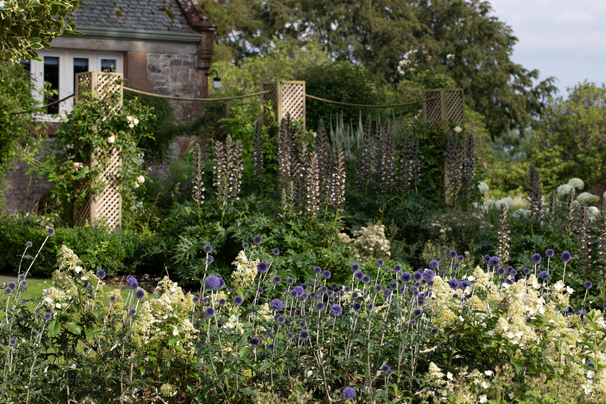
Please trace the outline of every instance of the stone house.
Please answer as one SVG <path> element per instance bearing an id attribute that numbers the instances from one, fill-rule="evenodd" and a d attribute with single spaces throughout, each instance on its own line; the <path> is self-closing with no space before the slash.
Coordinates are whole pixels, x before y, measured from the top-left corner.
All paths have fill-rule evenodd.
<path id="1" fill-rule="evenodd" d="M 84 0 L 75 14 L 77 30 L 84 34 L 61 37 L 52 41 L 51 47 L 38 52 L 41 61 L 24 61 L 32 76 L 35 90 L 40 89 L 44 82 L 50 83 L 51 88 L 58 90 L 56 101 L 74 93 L 75 73 L 90 71 L 113 71 L 123 73 L 126 80 L 125 86 L 158 94 L 187 98 L 204 98 L 208 96 L 208 80 L 205 74 L 209 69 L 213 53 L 215 27 L 210 23 L 196 0 Z M 10 175 L 6 194 L 8 214 L 20 211 L 33 211 L 41 197 L 50 189 L 51 185 L 43 180 L 37 183 L 25 173 L 29 167 L 18 164 Z M 203 104 L 199 102 L 171 101 L 176 120 L 184 121 L 190 120 L 202 112 Z M 57 113 L 64 115 L 73 109 L 73 98 L 48 108 L 48 116 L 41 119 L 55 123 L 50 116 Z M 52 128 L 48 131 L 51 136 L 55 132 Z"/>

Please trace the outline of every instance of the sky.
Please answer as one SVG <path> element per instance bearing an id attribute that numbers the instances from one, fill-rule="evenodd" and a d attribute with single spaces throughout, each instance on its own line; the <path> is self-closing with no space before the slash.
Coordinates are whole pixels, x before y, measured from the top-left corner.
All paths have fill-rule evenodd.
<path id="1" fill-rule="evenodd" d="M 566 97 L 567 93 L 566 88 L 586 79 L 597 84 L 606 83 L 606 0 L 489 0 L 494 10 L 493 14 L 512 28 L 514 34 L 519 40 L 515 46 L 511 60 L 529 70 L 539 69 L 541 80 L 553 76 L 557 78 L 556 85 L 560 91 L 558 95 Z"/>

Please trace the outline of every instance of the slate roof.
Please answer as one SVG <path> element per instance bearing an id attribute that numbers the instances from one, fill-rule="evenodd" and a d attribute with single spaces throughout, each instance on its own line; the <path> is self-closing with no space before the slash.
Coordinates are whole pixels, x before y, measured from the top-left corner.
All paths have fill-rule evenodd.
<path id="1" fill-rule="evenodd" d="M 194 33 L 190 26 L 177 0 L 84 0 L 75 14 L 75 21 L 77 28 L 105 28 L 162 32 Z"/>

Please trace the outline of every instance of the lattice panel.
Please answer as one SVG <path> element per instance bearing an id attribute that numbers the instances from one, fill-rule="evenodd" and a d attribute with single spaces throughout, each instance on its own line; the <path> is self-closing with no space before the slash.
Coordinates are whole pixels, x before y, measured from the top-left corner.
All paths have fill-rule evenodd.
<path id="1" fill-rule="evenodd" d="M 305 81 L 285 81 L 283 82 L 263 82 L 261 88 L 262 91 L 270 90 L 271 92 L 262 96 L 262 102 L 271 101 L 275 102 L 274 113 L 274 121 L 280 122 L 288 113 L 293 120 L 302 120 L 303 124 L 303 129 L 305 129 Z M 264 116 L 264 122 L 271 122 L 268 116 Z"/>
<path id="2" fill-rule="evenodd" d="M 446 90 L 446 110 L 447 108 L 446 118 L 451 122 L 455 123 L 460 126 L 463 126 L 464 121 L 463 95 L 462 91 L 450 91 Z"/>
<path id="3" fill-rule="evenodd" d="M 423 108 L 424 116 L 424 123 L 428 124 L 430 129 L 442 128 L 445 132 L 451 132 L 451 128 L 452 124 L 462 126 L 464 122 L 464 114 L 463 89 L 435 89 L 424 91 L 423 97 L 430 100 L 424 102 Z"/>
<path id="4" fill-rule="evenodd" d="M 271 117 L 269 113 L 267 113 L 263 116 L 263 120 L 262 124 L 267 125 L 272 122 L 276 118 L 277 112 L 277 82 L 263 82 L 261 85 L 261 91 L 265 91 L 269 90 L 270 92 L 261 96 L 261 102 L 262 104 L 268 101 L 273 103 L 274 113 L 274 117 Z"/>
<path id="5" fill-rule="evenodd" d="M 105 184 L 103 191 L 98 195 L 93 196 L 87 203 L 74 209 L 74 218 L 75 226 L 84 226 L 87 222 L 92 226 L 99 220 L 103 220 L 111 229 L 121 227 L 121 217 L 122 203 L 120 191 L 121 152 L 114 148 L 108 165 L 101 174 L 99 180 Z M 110 113 L 116 112 L 123 105 L 122 73 L 98 72 L 76 73 L 76 81 L 75 98 L 77 102 L 94 97 L 104 99 L 114 95 L 118 96 L 118 103 Z M 93 156 L 91 165 L 97 164 Z"/>

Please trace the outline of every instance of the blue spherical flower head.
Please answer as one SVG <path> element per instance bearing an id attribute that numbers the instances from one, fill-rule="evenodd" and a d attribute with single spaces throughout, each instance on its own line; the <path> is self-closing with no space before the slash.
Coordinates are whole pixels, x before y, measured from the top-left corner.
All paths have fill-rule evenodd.
<path id="1" fill-rule="evenodd" d="M 511 266 L 508 266 L 506 270 L 509 275 L 513 269 L 514 270 L 515 269 Z"/>
<path id="2" fill-rule="evenodd" d="M 26 247 L 29 248 L 33 246 L 33 243 L 31 241 L 27 241 L 26 243 Z"/>
<path id="3" fill-rule="evenodd" d="M 332 297 L 334 293 L 332 290 L 327 290 L 326 292 L 327 296 Z"/>
<path id="4" fill-rule="evenodd" d="M 129 283 L 127 280 L 127 284 L 128 288 L 134 291 L 136 291 L 139 287 L 138 281 L 136 279 L 132 278 Z"/>
<path id="5" fill-rule="evenodd" d="M 294 334 L 291 332 L 287 332 L 286 336 L 288 340 L 292 340 L 294 338 Z"/>
<path id="6" fill-rule="evenodd" d="M 316 292 L 312 292 L 309 294 L 309 298 L 311 299 L 315 299 L 317 296 Z"/>
<path id="7" fill-rule="evenodd" d="M 294 279 L 292 277 L 288 277 L 286 281 L 287 284 L 289 285 L 293 285 L 294 283 Z"/>
<path id="8" fill-rule="evenodd" d="M 402 267 L 401 266 L 396 264 L 396 265 L 393 266 L 393 268 L 394 272 L 399 273 L 402 269 Z"/>
<path id="9" fill-rule="evenodd" d="M 410 325 L 413 326 L 417 324 L 417 321 L 415 319 L 411 319 L 413 320 L 410 320 Z"/>
<path id="10" fill-rule="evenodd" d="M 17 342 L 18 341 L 14 338 L 10 338 L 9 341 L 9 345 L 12 347 L 16 346 Z"/>
<path id="11" fill-rule="evenodd" d="M 245 250 L 249 248 L 250 247 L 249 243 L 245 242 L 243 243 L 242 244 L 242 248 Z"/>
<path id="12" fill-rule="evenodd" d="M 21 300 L 21 304 L 25 305 L 28 301 L 26 298 L 22 298 Z"/>
<path id="13" fill-rule="evenodd" d="M 20 286 L 22 289 L 26 289 L 28 285 L 28 281 L 27 280 L 23 280 L 20 282 Z"/>
<path id="14" fill-rule="evenodd" d="M 359 312 L 361 308 L 362 307 L 360 303 L 356 302 L 352 305 L 353 310 L 357 312 Z"/>
<path id="15" fill-rule="evenodd" d="M 385 364 L 383 365 L 382 365 L 380 369 L 382 373 L 387 375 L 387 374 L 391 372 L 391 369 L 389 365 Z"/>
<path id="16" fill-rule="evenodd" d="M 243 298 L 240 296 L 235 296 L 233 299 L 234 304 L 237 306 L 239 306 L 243 304 Z"/>
<path id="17" fill-rule="evenodd" d="M 316 265 L 313 269 L 313 272 L 317 275 L 321 273 L 322 271 L 321 267 L 317 266 Z"/>
<path id="18" fill-rule="evenodd" d="M 367 310 L 372 311 L 374 309 L 374 305 L 372 303 L 368 303 L 370 304 L 367 304 Z"/>
<path id="19" fill-rule="evenodd" d="M 115 303 L 117 299 L 116 296 L 113 295 L 109 297 L 109 299 L 111 303 Z"/>
<path id="20" fill-rule="evenodd" d="M 606 309 L 606 302 L 605 304 L 604 302 L 602 306 L 605 311 Z"/>
<path id="21" fill-rule="evenodd" d="M 338 304 L 334 304 L 331 308 L 330 313 L 332 316 L 337 317 L 342 315 L 343 311 L 342 307 Z"/>
<path id="22" fill-rule="evenodd" d="M 144 298 L 145 296 L 145 292 L 144 290 L 139 288 L 135 293 L 135 297 L 140 300 Z"/>
<path id="23" fill-rule="evenodd" d="M 359 264 L 355 263 L 353 264 L 352 264 L 350 268 L 351 268 L 351 271 L 355 273 L 355 272 L 359 271 L 360 267 Z"/>
<path id="24" fill-rule="evenodd" d="M 284 306 L 283 302 L 281 300 L 277 299 L 273 299 L 270 304 L 270 306 L 273 311 L 277 311 L 281 310 Z"/>
<path id="25" fill-rule="evenodd" d="M 279 275 L 275 275 L 277 276 L 274 276 L 272 280 L 274 284 L 279 284 L 281 281 L 281 277 Z"/>
<path id="26" fill-rule="evenodd" d="M 219 305 L 221 306 L 225 306 L 226 304 L 226 299 L 222 298 L 218 300 Z"/>
<path id="27" fill-rule="evenodd" d="M 449 256 L 451 259 L 455 259 L 457 256 L 457 252 L 454 250 L 452 250 L 449 252 Z"/>
<path id="28" fill-rule="evenodd" d="M 448 283 L 451 288 L 451 289 L 456 290 L 458 286 L 459 283 L 458 280 L 454 278 L 449 281 L 448 282 Z"/>
<path id="29" fill-rule="evenodd" d="M 382 259 L 378 259 L 376 262 L 376 264 L 380 267 L 382 267 L 384 265 L 384 261 Z"/>
<path id="30" fill-rule="evenodd" d="M 322 273 L 322 277 L 325 279 L 329 279 L 331 276 L 331 272 L 328 270 L 324 270 Z"/>
<path id="31" fill-rule="evenodd" d="M 587 289 L 587 290 L 592 288 L 592 282 L 590 281 L 585 281 L 584 284 L 585 289 Z"/>
<path id="32" fill-rule="evenodd" d="M 262 242 L 262 238 L 259 236 L 254 236 L 253 239 L 253 243 L 256 245 L 260 245 Z"/>
<path id="33" fill-rule="evenodd" d="M 284 324 L 285 322 L 285 318 L 283 316 L 279 315 L 278 315 L 276 319 L 276 322 L 279 324 Z"/>
<path id="34" fill-rule="evenodd" d="M 462 255 L 459 255 L 457 258 L 457 259 L 459 262 L 463 262 L 464 258 Z"/>
<path id="35" fill-rule="evenodd" d="M 204 252 L 208 254 L 212 252 L 212 246 L 209 245 L 205 245 L 203 248 Z"/>
<path id="36" fill-rule="evenodd" d="M 258 295 L 262 295 L 264 292 L 264 291 L 263 287 L 258 287 L 258 290 L 257 291 Z"/>
<path id="37" fill-rule="evenodd" d="M 458 269 L 460 268 L 460 264 L 459 262 L 455 262 L 454 264 L 454 268 Z"/>
<path id="38" fill-rule="evenodd" d="M 293 289 L 294 292 L 296 292 L 296 297 L 303 295 L 304 291 L 304 289 L 300 286 L 295 286 Z"/>
<path id="39" fill-rule="evenodd" d="M 423 278 L 423 274 L 422 271 L 418 270 L 414 273 L 413 278 L 415 281 L 419 281 Z"/>
<path id="40" fill-rule="evenodd" d="M 200 298 L 198 296 L 194 296 L 192 299 L 192 301 L 194 304 L 198 304 L 200 302 Z"/>
<path id="41" fill-rule="evenodd" d="M 355 273 L 354 276 L 357 280 L 362 280 L 362 279 L 364 276 L 364 274 L 360 271 L 359 271 Z"/>
<path id="42" fill-rule="evenodd" d="M 315 308 L 319 311 L 323 311 L 325 308 L 325 306 L 323 302 L 318 302 L 317 304 L 316 302 Z"/>
<path id="43" fill-rule="evenodd" d="M 401 277 L 402 281 L 408 284 L 409 283 L 410 283 L 412 279 L 412 275 L 408 272 L 404 272 Z"/>
<path id="44" fill-rule="evenodd" d="M 308 340 L 309 338 L 309 334 L 308 330 L 304 329 L 300 331 L 299 336 L 301 340 Z"/>
<path id="45" fill-rule="evenodd" d="M 434 279 L 435 275 L 435 273 L 433 270 L 429 269 L 427 270 L 425 270 L 423 274 L 423 279 L 427 280 L 425 281 L 430 281 Z"/>
<path id="46" fill-rule="evenodd" d="M 348 293 L 351 292 L 351 287 L 349 286 L 345 286 L 344 288 L 344 292 Z"/>
<path id="47" fill-rule="evenodd" d="M 310 287 L 305 283 L 303 283 L 300 285 L 303 290 L 306 291 L 308 291 L 306 290 Z"/>
<path id="48" fill-rule="evenodd" d="M 260 339 L 257 337 L 253 336 L 250 338 L 250 342 L 253 347 L 255 347 L 259 345 L 260 343 Z"/>
<path id="49" fill-rule="evenodd" d="M 512 268 L 512 269 L 509 274 L 510 274 L 510 275 L 515 277 L 517 274 L 517 270 Z"/>
<path id="50" fill-rule="evenodd" d="M 466 288 L 471 286 L 471 283 L 467 280 L 463 280 L 465 281 L 460 282 L 458 288 L 464 291 Z"/>
<path id="51" fill-rule="evenodd" d="M 429 264 L 429 268 L 434 269 L 438 269 L 439 267 L 439 262 L 436 260 L 431 260 Z"/>
<path id="52" fill-rule="evenodd" d="M 260 261 L 257 265 L 257 269 L 259 273 L 263 274 L 267 273 L 268 270 L 268 266 L 266 262 L 262 261 Z"/>
<path id="53" fill-rule="evenodd" d="M 529 275 L 531 271 L 530 270 L 529 268 L 524 268 L 523 270 L 523 274 L 525 275 Z"/>
<path id="54" fill-rule="evenodd" d="M 377 293 L 378 293 L 382 291 L 382 286 L 379 284 L 375 284 L 375 286 L 373 288 L 374 292 Z"/>
<path id="55" fill-rule="evenodd" d="M 548 279 L 549 275 L 548 271 L 542 271 L 541 273 L 540 271 L 539 277 L 543 279 L 544 280 Z"/>
<path id="56" fill-rule="evenodd" d="M 319 292 L 322 293 L 326 293 L 328 289 L 326 286 L 322 286 L 319 288 Z"/>
<path id="57" fill-rule="evenodd" d="M 212 290 L 218 289 L 221 283 L 218 277 L 214 275 L 210 275 L 206 277 L 205 281 L 205 285 L 207 289 Z"/>
<path id="58" fill-rule="evenodd" d="M 136 308 L 132 308 L 130 309 L 129 309 L 128 313 L 130 316 L 134 316 L 138 313 L 137 312 Z"/>
<path id="59" fill-rule="evenodd" d="M 15 291 L 17 288 L 17 284 L 14 282 L 12 281 L 7 284 L 7 287 L 11 289 L 11 291 Z"/>
<path id="60" fill-rule="evenodd" d="M 296 291 L 295 290 L 291 290 L 289 293 L 291 297 L 292 298 L 294 299 L 298 297 L 298 295 Z"/>
<path id="61" fill-rule="evenodd" d="M 415 308 L 412 313 L 415 317 L 419 317 L 422 313 L 422 310 L 418 308 Z"/>
<path id="62" fill-rule="evenodd" d="M 483 258 L 484 263 L 489 263 L 491 258 L 491 256 L 489 255 L 485 255 Z"/>
<path id="63" fill-rule="evenodd" d="M 368 275 L 364 275 L 361 280 L 363 284 L 369 284 L 371 280 L 369 276 Z"/>
<path id="64" fill-rule="evenodd" d="M 550 258 L 554 256 L 555 253 L 554 252 L 552 249 L 548 249 L 545 251 L 545 255 Z"/>
<path id="65" fill-rule="evenodd" d="M 501 276 L 505 275 L 506 271 L 503 267 L 498 267 L 496 273 L 497 271 L 497 274 Z"/>
<path id="66" fill-rule="evenodd" d="M 540 255 L 536 253 L 531 256 L 531 260 L 534 264 L 538 264 L 540 263 L 542 259 Z"/>
<path id="67" fill-rule="evenodd" d="M 212 264 L 214 261 L 214 257 L 212 255 L 208 255 L 206 258 L 207 262 L 210 264 Z"/>
<path id="68" fill-rule="evenodd" d="M 489 262 L 488 262 L 491 267 L 498 267 L 500 262 L 500 259 L 498 257 L 494 256 L 489 259 Z"/>
<path id="69" fill-rule="evenodd" d="M 43 319 L 46 321 L 50 321 L 52 318 L 52 314 L 49 312 L 45 312 L 43 315 Z"/>
<path id="70" fill-rule="evenodd" d="M 570 261 L 571 259 L 571 255 L 568 251 L 564 251 L 561 255 L 561 257 L 562 261 L 566 263 Z"/>
<path id="71" fill-rule="evenodd" d="M 100 279 L 102 280 L 103 279 L 106 277 L 106 272 L 102 269 L 100 269 L 96 271 L 96 276 Z"/>
<path id="72" fill-rule="evenodd" d="M 278 256 L 280 254 L 280 250 L 278 248 L 274 248 L 272 251 L 272 254 L 276 256 Z"/>
<path id="73" fill-rule="evenodd" d="M 51 227 L 50 227 L 46 229 L 46 234 L 49 236 L 53 236 L 55 233 L 55 229 Z"/>
<path id="74" fill-rule="evenodd" d="M 343 398 L 346 400 L 352 400 L 355 398 L 356 392 L 354 388 L 352 387 L 347 387 L 343 389 L 342 394 Z"/>
<path id="75" fill-rule="evenodd" d="M 207 307 L 205 310 L 205 315 L 210 318 L 210 317 L 214 317 L 215 313 L 215 311 L 213 307 Z"/>

